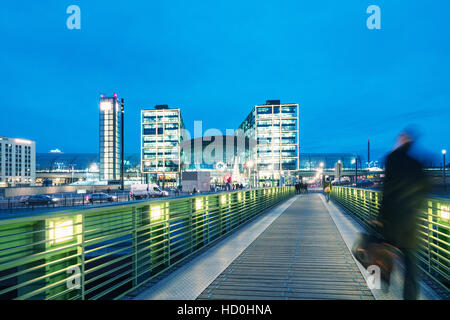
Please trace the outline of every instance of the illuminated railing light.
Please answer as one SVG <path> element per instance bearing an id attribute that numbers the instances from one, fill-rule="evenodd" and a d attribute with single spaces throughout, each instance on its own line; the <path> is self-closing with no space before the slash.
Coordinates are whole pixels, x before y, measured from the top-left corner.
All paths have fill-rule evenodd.
<path id="1" fill-rule="evenodd" d="M 241 201 L 241 193 L 238 193 L 238 201 Z"/>
<path id="2" fill-rule="evenodd" d="M 55 244 L 67 241 L 73 239 L 74 231 L 74 229 L 73 220 L 69 219 L 71 220 L 59 221 L 50 221 L 49 226 L 50 230 L 49 231 L 49 239 L 53 242 L 51 243 Z"/>
<path id="3" fill-rule="evenodd" d="M 440 209 L 440 215 L 442 219 L 450 220 L 449 219 L 450 215 L 449 208 L 446 206 L 441 206 Z"/>
<path id="4" fill-rule="evenodd" d="M 226 196 L 224 195 L 222 195 L 221 198 L 221 203 L 224 204 L 225 204 L 226 200 Z"/>
<path id="5" fill-rule="evenodd" d="M 161 213 L 161 207 L 159 206 L 152 206 L 150 210 L 150 216 L 151 220 L 157 220 L 161 219 L 162 214 Z"/>
<path id="6" fill-rule="evenodd" d="M 197 210 L 201 210 L 203 206 L 202 199 L 196 199 L 195 205 L 196 209 Z"/>

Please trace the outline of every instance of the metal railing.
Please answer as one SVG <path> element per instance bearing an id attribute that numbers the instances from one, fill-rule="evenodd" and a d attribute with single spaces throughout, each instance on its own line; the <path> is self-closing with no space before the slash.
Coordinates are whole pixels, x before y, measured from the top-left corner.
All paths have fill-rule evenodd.
<path id="1" fill-rule="evenodd" d="M 55 213 L 0 220 L 0 299 L 119 299 L 172 267 L 206 246 L 220 239 L 228 233 L 250 220 L 268 208 L 286 199 L 294 194 L 294 187 L 277 187 L 271 188 L 250 190 L 144 202 L 87 209 L 68 210 Z"/>
<path id="2" fill-rule="evenodd" d="M 420 210 L 420 214 L 418 218 L 419 238 L 419 247 L 417 251 L 417 255 L 420 269 L 424 272 L 437 283 L 447 292 L 449 292 L 450 284 L 449 278 L 450 272 L 450 223 L 449 219 L 450 211 L 450 199 L 428 198 L 426 208 Z M 358 218 L 366 227 L 370 228 L 369 220 L 377 220 L 382 198 L 381 192 L 377 191 L 346 187 L 333 187 L 331 197 L 337 202 Z"/>
<path id="3" fill-rule="evenodd" d="M 91 203 L 85 197 L 90 193 L 84 194 L 77 194 L 73 193 L 65 194 L 51 194 L 51 197 L 57 200 L 50 203 L 27 203 L 26 196 L 22 197 L 17 197 L 5 199 L 0 199 L 0 213 L 8 213 L 14 214 L 23 210 L 30 210 L 50 208 L 58 208 L 76 206 L 92 205 L 97 203 L 118 202 L 131 201 L 129 192 L 115 191 L 109 194 L 114 197 L 114 199 L 97 201 Z"/>

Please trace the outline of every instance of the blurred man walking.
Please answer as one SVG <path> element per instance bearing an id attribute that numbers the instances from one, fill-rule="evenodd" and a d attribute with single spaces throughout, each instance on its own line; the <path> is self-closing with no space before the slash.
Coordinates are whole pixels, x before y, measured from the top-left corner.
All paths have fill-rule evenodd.
<path id="1" fill-rule="evenodd" d="M 417 273 L 418 269 L 414 252 L 418 245 L 417 241 L 418 235 L 417 218 L 419 211 L 423 206 L 426 195 L 428 191 L 428 182 L 423 170 L 421 163 L 412 157 L 409 152 L 417 137 L 416 132 L 411 129 L 407 129 L 399 135 L 396 146 L 392 152 L 387 156 L 385 164 L 385 174 L 383 194 L 383 199 L 380 210 L 380 214 L 381 232 L 386 241 L 401 250 L 404 258 L 405 276 L 403 296 L 405 300 L 412 300 L 417 299 L 418 295 Z"/>

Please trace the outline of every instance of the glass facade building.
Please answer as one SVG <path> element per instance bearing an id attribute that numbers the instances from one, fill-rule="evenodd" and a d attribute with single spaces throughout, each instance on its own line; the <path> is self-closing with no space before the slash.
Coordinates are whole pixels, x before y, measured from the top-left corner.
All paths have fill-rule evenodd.
<path id="1" fill-rule="evenodd" d="M 299 166 L 299 104 L 281 104 L 279 100 L 269 100 L 263 105 L 256 105 L 239 128 L 249 137 L 256 141 L 256 147 L 249 153 L 250 159 L 255 160 L 255 168 L 257 175 L 257 180 L 259 185 L 276 185 L 294 182 Z"/>
<path id="2" fill-rule="evenodd" d="M 181 152 L 182 130 L 184 130 L 184 126 L 180 111 L 180 109 L 170 108 L 166 105 L 157 105 L 154 109 L 148 110 L 141 110 L 141 172 L 146 175 L 148 182 L 154 182 L 159 183 L 165 187 L 178 185 L 180 181 L 181 161 Z"/>
<path id="3" fill-rule="evenodd" d="M 101 95 L 99 107 L 100 115 L 99 124 L 100 134 L 99 157 L 100 165 L 99 169 L 100 175 L 100 180 L 107 181 L 116 180 L 120 180 L 122 157 L 122 138 L 123 112 L 123 107 L 115 93 L 112 98 Z"/>

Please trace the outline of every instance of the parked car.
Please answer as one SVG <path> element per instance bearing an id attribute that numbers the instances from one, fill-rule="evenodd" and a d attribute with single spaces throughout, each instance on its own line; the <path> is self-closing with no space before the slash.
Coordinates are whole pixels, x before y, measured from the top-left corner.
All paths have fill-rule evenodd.
<path id="1" fill-rule="evenodd" d="M 358 187 L 370 187 L 374 185 L 374 182 L 368 179 L 363 179 L 359 181 L 358 182 L 356 185 Z"/>
<path id="2" fill-rule="evenodd" d="M 19 199 L 19 203 L 24 204 L 26 204 L 29 197 L 30 196 L 21 196 Z"/>
<path id="3" fill-rule="evenodd" d="M 30 195 L 32 196 L 28 196 L 24 202 L 25 203 L 28 205 L 39 205 L 45 204 L 49 205 L 50 204 L 57 203 L 58 201 L 58 199 L 52 197 L 47 195 Z"/>
<path id="4" fill-rule="evenodd" d="M 177 190 L 177 188 L 173 186 L 169 186 L 171 187 L 167 188 L 167 191 L 172 192 L 176 192 Z"/>
<path id="5" fill-rule="evenodd" d="M 89 203 L 100 202 L 112 202 L 116 200 L 117 200 L 117 196 L 110 195 L 105 193 L 93 193 L 85 196 L 85 200 L 89 202 Z"/>
<path id="6" fill-rule="evenodd" d="M 170 192 L 161 189 L 157 184 L 152 183 L 150 184 L 132 184 L 130 188 L 130 197 L 134 199 L 141 199 L 151 197 L 161 197 L 168 196 Z"/>

